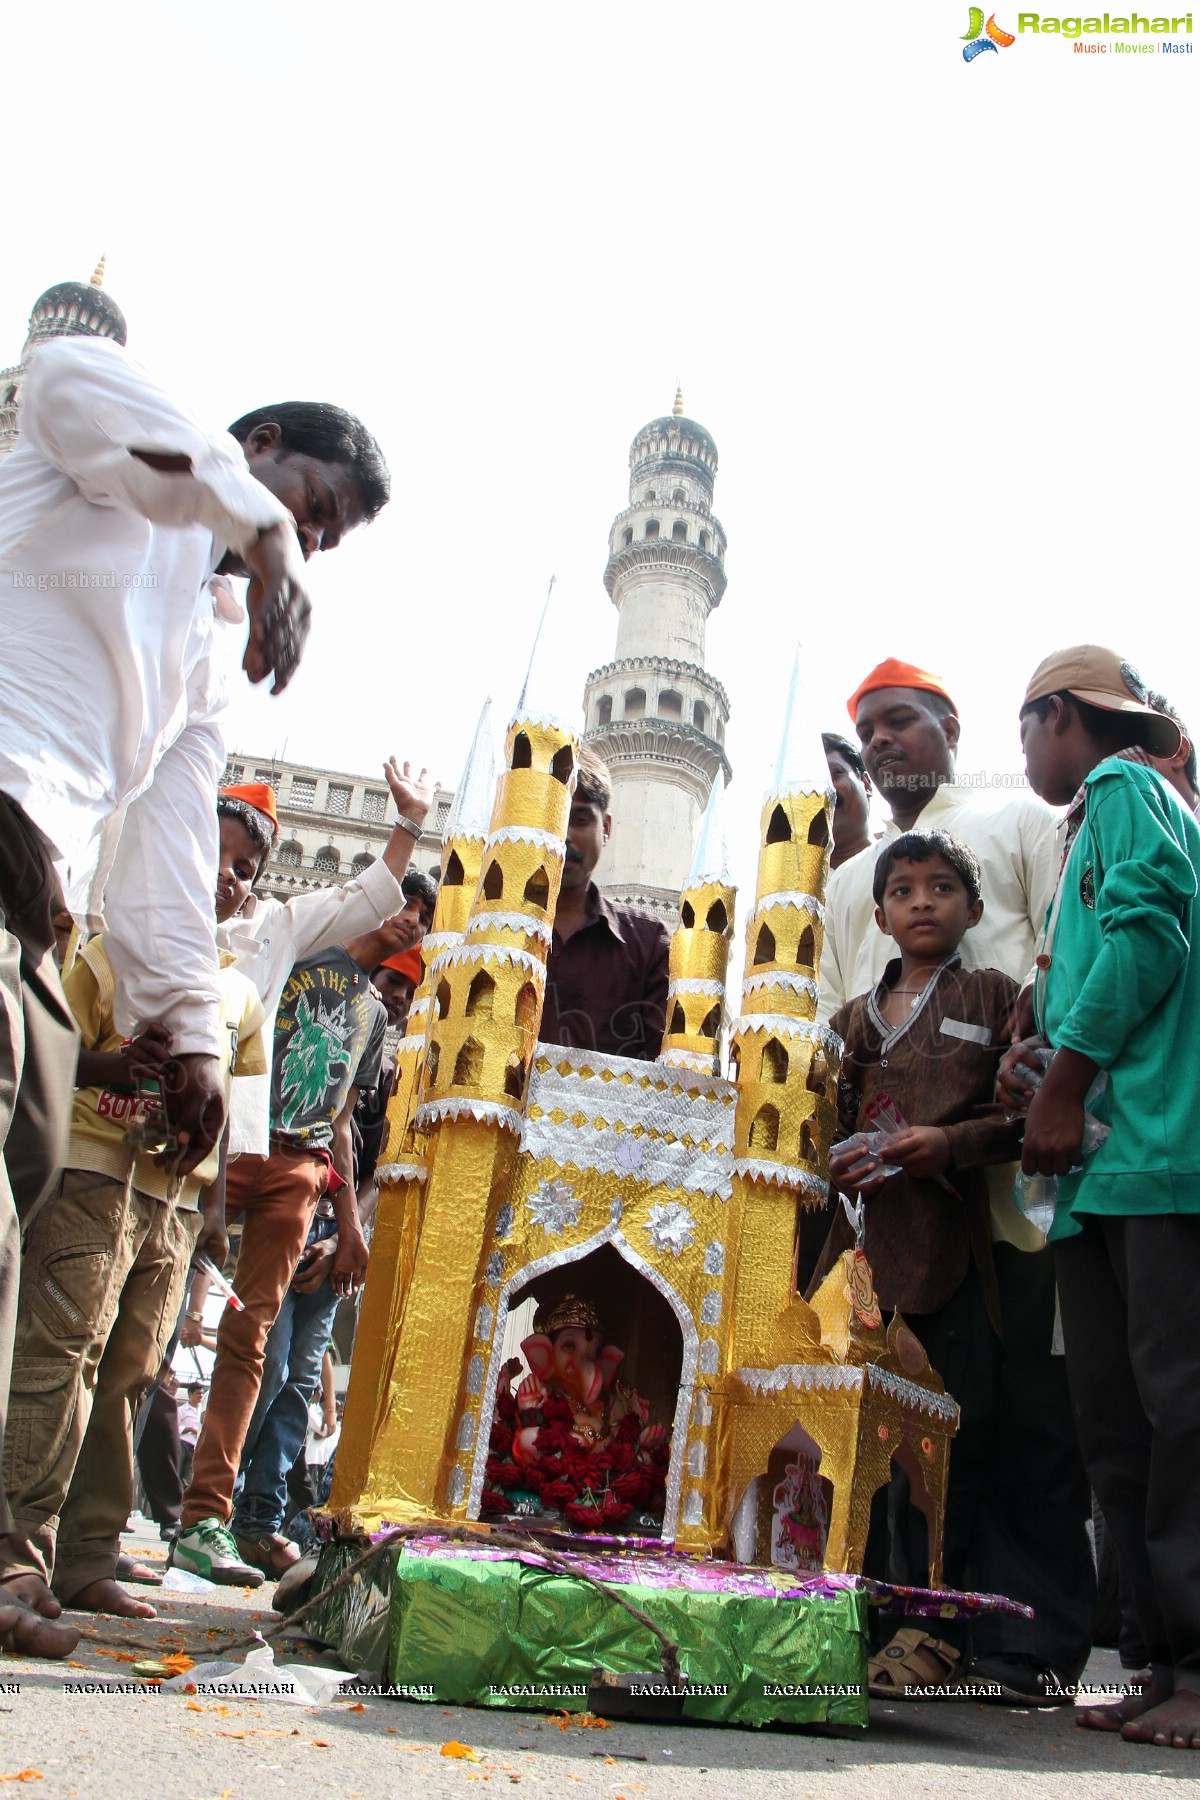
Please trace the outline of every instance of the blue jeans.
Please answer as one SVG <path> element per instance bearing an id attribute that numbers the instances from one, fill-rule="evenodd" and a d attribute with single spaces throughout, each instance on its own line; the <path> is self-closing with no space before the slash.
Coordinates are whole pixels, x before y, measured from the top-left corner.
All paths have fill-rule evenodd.
<path id="1" fill-rule="evenodd" d="M 279 1531 L 287 1505 L 287 1475 L 307 1438 L 309 1402 L 320 1380 L 321 1368 L 339 1298 L 326 1281 L 313 1293 L 298 1293 L 289 1287 L 266 1345 L 262 1387 L 243 1451 L 241 1488 L 235 1503 L 232 1528 L 238 1536 L 256 1538 Z M 309 1240 L 310 1244 L 332 1234 L 334 1221 L 317 1219 Z"/>

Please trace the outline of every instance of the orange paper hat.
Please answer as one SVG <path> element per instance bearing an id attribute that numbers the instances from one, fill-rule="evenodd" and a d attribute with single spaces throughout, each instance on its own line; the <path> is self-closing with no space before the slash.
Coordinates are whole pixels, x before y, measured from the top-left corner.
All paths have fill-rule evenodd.
<path id="1" fill-rule="evenodd" d="M 889 688 L 911 689 L 936 693 L 947 701 L 957 718 L 957 709 L 953 700 L 941 678 L 910 663 L 894 658 L 888 658 L 873 669 L 846 702 L 851 720 L 855 722 L 859 701 L 869 692 Z"/>
<path id="2" fill-rule="evenodd" d="M 247 783 L 223 788 L 219 791 L 225 797 L 243 802 L 269 818 L 276 832 L 278 832 L 278 819 L 274 789 L 267 783 Z"/>
<path id="3" fill-rule="evenodd" d="M 383 959 L 378 966 L 396 970 L 410 979 L 416 988 L 420 981 L 422 972 L 420 952 L 416 946 L 408 950 Z"/>

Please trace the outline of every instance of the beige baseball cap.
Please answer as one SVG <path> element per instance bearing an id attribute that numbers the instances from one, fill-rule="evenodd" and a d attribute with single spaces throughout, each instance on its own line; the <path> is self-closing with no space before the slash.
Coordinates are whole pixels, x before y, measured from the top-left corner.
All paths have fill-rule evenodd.
<path id="1" fill-rule="evenodd" d="M 1171 757 L 1178 751 L 1183 737 L 1175 721 L 1151 707 L 1146 686 L 1135 666 L 1110 649 L 1093 645 L 1078 645 L 1051 654 L 1038 666 L 1028 685 L 1021 708 L 1062 690 L 1099 708 L 1139 717 L 1144 723 L 1139 728 L 1139 742 L 1152 756 Z"/>

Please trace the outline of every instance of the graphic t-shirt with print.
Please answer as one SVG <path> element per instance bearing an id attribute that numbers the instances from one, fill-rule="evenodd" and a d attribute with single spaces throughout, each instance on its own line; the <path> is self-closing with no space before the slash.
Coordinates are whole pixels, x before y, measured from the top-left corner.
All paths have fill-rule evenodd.
<path id="1" fill-rule="evenodd" d="M 333 1125 L 345 1106 L 351 1088 L 372 1089 L 379 1080 L 387 1012 L 370 987 L 369 974 L 337 945 L 296 963 L 279 1002 L 275 1028 L 271 1080 L 271 1130 L 275 1136 L 312 1150 L 328 1151 L 332 1143 Z"/>

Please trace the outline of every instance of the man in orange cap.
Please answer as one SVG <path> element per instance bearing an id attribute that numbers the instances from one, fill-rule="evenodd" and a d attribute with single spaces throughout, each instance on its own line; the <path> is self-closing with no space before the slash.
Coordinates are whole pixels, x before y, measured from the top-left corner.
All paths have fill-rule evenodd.
<path id="1" fill-rule="evenodd" d="M 1087 1530 L 1091 1502 L 1074 1431 L 1062 1356 L 1051 1356 L 1056 1303 L 1052 1260 L 1043 1238 L 1018 1212 L 1012 1197 L 1013 1164 L 989 1170 L 995 1269 L 1004 1326 L 1003 1344 L 992 1334 L 972 1352 L 990 1371 L 995 1413 L 994 1456 L 973 1541 L 972 1586 L 1023 1600 L 1037 1609 L 1033 1622 L 986 1618 L 972 1623 L 971 1638 L 981 1678 L 995 1679 L 1009 1696 L 1042 1703 L 1065 1694 L 1089 1654 L 1096 1579 Z M 1057 863 L 1054 814 L 1020 784 L 1017 792 L 958 786 L 955 771 L 961 726 L 952 693 L 941 677 L 910 662 L 889 657 L 868 673 L 848 702 L 870 778 L 890 813 L 881 840 L 832 873 L 827 892 L 825 941 L 820 970 L 822 1016 L 876 988 L 898 947 L 876 924 L 873 890 L 876 860 L 887 844 L 908 831 L 943 830 L 971 846 L 981 864 L 983 914 L 958 951 L 964 968 L 998 969 L 1021 984 L 1032 969 L 1037 938 L 1053 890 Z M 939 1679 L 937 1660 L 898 1668 L 899 1685 Z"/>
<path id="2" fill-rule="evenodd" d="M 372 971 L 372 981 L 387 1010 L 389 1025 L 394 1028 L 403 1026 L 407 1019 L 414 995 L 421 978 L 421 958 L 419 950 L 414 948 L 386 958 Z"/>

